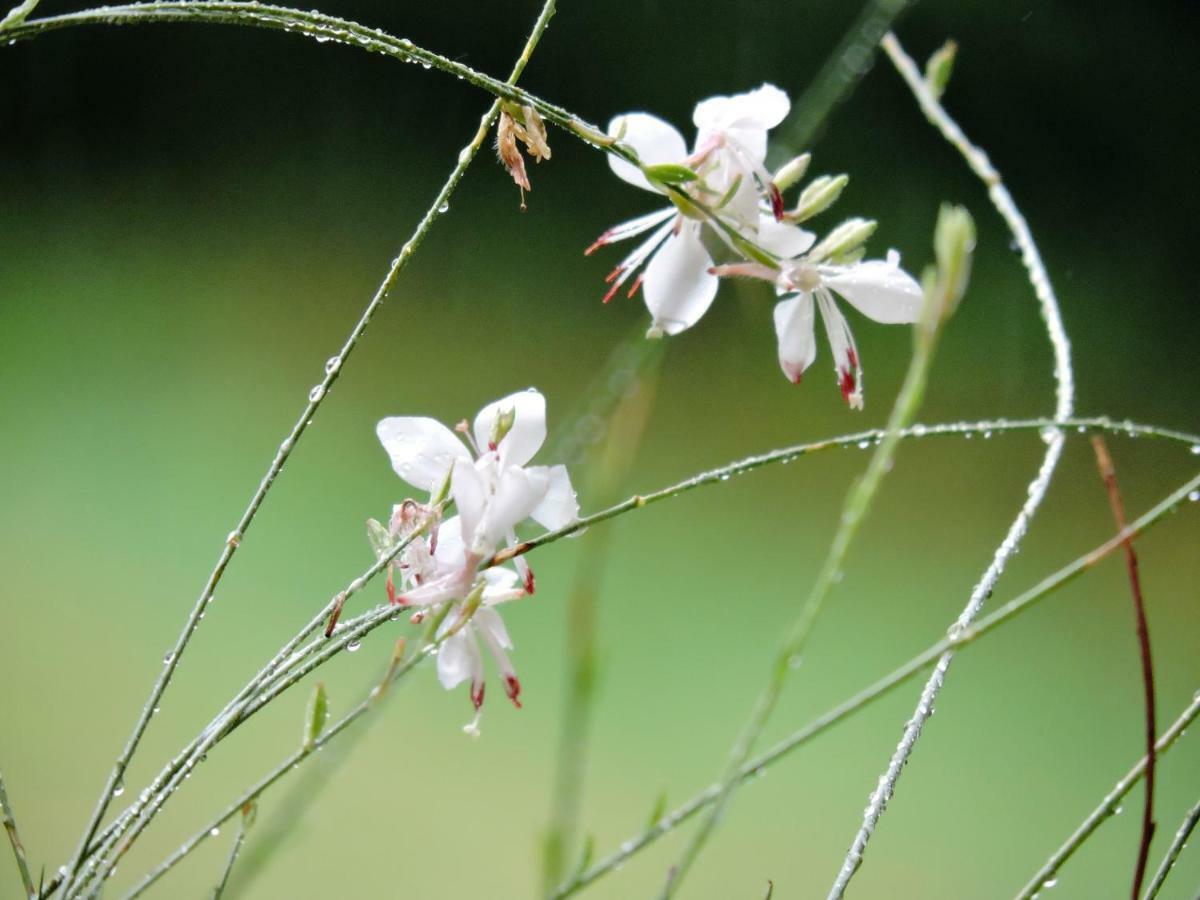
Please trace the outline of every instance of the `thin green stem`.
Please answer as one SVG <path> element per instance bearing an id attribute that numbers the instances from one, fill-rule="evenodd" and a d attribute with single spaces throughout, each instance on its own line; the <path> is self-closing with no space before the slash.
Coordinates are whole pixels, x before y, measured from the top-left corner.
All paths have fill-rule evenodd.
<path id="1" fill-rule="evenodd" d="M 28 865 L 25 850 L 22 842 L 14 815 L 9 802 L 2 774 L 0 774 L 0 816 L 14 854 L 18 870 L 27 898 L 35 895 L 35 888 Z"/>
<path id="2" fill-rule="evenodd" d="M 1144 776 L 1148 766 L 1148 758 L 1143 756 L 1126 775 L 1121 778 L 1096 808 L 1067 840 L 1038 871 L 1017 895 L 1017 900 L 1031 900 L 1050 882 L 1055 880 L 1062 866 L 1107 819 L 1114 815 L 1121 801 Z M 1155 746 L 1157 756 L 1162 757 L 1184 732 L 1188 726 L 1200 713 L 1200 691 L 1199 689 L 1183 712 L 1159 738 Z"/>
<path id="3" fill-rule="evenodd" d="M 223 870 L 221 878 L 213 893 L 212 900 L 220 900 L 227 887 L 233 870 L 245 841 L 246 833 L 249 823 L 254 815 L 254 801 L 252 800 L 242 807 L 242 816 L 239 822 L 238 831 L 231 846 L 230 852 Z"/>
<path id="4" fill-rule="evenodd" d="M 786 132 L 786 143 L 796 152 L 807 148 L 835 107 L 845 100 L 852 88 L 869 70 L 880 39 L 914 0 L 871 0 L 862 9 L 850 28 L 795 104 L 796 113 Z"/>
<path id="5" fill-rule="evenodd" d="M 374 691 L 349 712 L 327 729 L 311 744 L 300 747 L 227 806 L 133 887 L 124 900 L 131 900 L 139 896 L 198 846 L 211 836 L 213 830 L 218 828 L 235 815 L 247 803 L 254 801 L 266 790 L 373 708 L 375 702 Z M 428 657 L 435 645 L 428 645 L 415 653 L 394 672 L 390 683 L 395 683 Z"/>
<path id="6" fill-rule="evenodd" d="M 1147 888 L 1142 900 L 1155 900 L 1165 881 L 1171 871 L 1194 829 L 1200 821 L 1200 802 L 1189 810 L 1174 837 L 1160 865 Z"/>
<path id="7" fill-rule="evenodd" d="M 0 21 L 0 32 L 20 24 L 34 11 L 40 2 L 40 0 L 24 0 L 9 11 Z"/>
<path id="8" fill-rule="evenodd" d="M 1125 541 L 1142 535 L 1186 504 L 1200 487 L 1200 475 L 1196 475 L 1133 522 L 1129 527 L 1057 571 L 1017 597 L 966 629 L 943 638 L 870 686 L 859 692 L 742 766 L 737 777 L 743 781 L 750 781 L 763 773 L 768 767 L 827 730 L 913 678 L 932 665 L 948 650 L 962 648 L 1032 608 L 1121 548 Z M 623 863 L 715 802 L 721 785 L 712 785 L 634 836 L 622 842 L 620 848 L 559 888 L 553 899 L 558 900 L 573 895 L 599 878 L 619 868 Z"/>
<path id="9" fill-rule="evenodd" d="M 789 629 L 771 667 L 767 683 L 755 704 L 748 722 L 734 744 L 713 805 L 689 841 L 678 861 L 670 870 L 659 899 L 669 900 L 679 888 L 710 837 L 740 781 L 740 772 L 774 709 L 795 662 L 799 660 L 827 598 L 840 577 L 851 545 L 868 513 L 885 475 L 891 469 L 901 432 L 913 421 L 923 398 L 928 375 L 944 319 L 941 311 L 957 302 L 958 296 L 951 297 L 947 285 L 940 283 L 927 287 L 924 300 L 925 308 L 914 328 L 914 351 L 906 376 L 890 413 L 887 425 L 862 476 L 852 484 L 844 502 L 837 530 L 816 580 Z"/>
<path id="10" fill-rule="evenodd" d="M 872 429 L 837 437 L 793 446 L 750 457 L 697 475 L 649 494 L 638 494 L 562 528 L 548 532 L 493 556 L 483 564 L 491 566 L 574 534 L 591 526 L 634 510 L 681 495 L 704 485 L 723 483 L 735 476 L 772 464 L 782 464 L 815 452 L 840 448 L 867 448 L 883 440 L 887 431 Z M 1053 420 L 1040 418 L 1021 420 L 990 420 L 910 426 L 894 433 L 901 439 L 947 436 L 990 438 L 994 434 L 1040 430 L 1054 424 Z M 1169 429 L 1100 417 L 1068 419 L 1058 424 L 1065 428 L 1073 428 L 1081 433 L 1097 431 L 1166 440 L 1193 448 L 1200 447 L 1200 436 Z M 336 633 L 336 645 L 343 649 L 349 642 L 347 635 L 353 634 L 360 639 L 395 616 L 395 608 L 379 606 L 344 624 Z M 347 593 L 358 590 L 386 567 L 386 559 L 378 561 L 347 586 Z M 228 723 L 228 715 L 236 707 L 231 703 L 204 733 Z M 195 755 L 198 739 L 182 757 L 179 766 Z M 327 605 L 309 624 L 322 622 L 331 605 Z M 59 885 L 56 881 L 46 887 L 49 894 Z M 298 635 L 288 645 L 297 645 L 302 638 Z M 168 772 L 168 777 L 178 773 L 178 766 Z M 367 628 L 359 629 L 360 622 L 367 622 Z M 403 545 L 398 545 L 393 552 L 399 553 Z M 239 716 L 249 704 L 238 709 Z M 263 671 L 270 675 L 273 670 L 269 667 Z M 333 656 L 327 653 L 323 661 Z M 100 848 L 92 847 L 89 854 Z"/>
<path id="11" fill-rule="evenodd" d="M 277 453 L 239 525 L 227 541 L 220 560 L 154 690 L 132 739 L 122 756 L 106 790 L 106 797 L 98 807 L 70 870 L 68 884 L 88 850 L 101 818 L 148 721 L 155 709 L 183 650 L 203 615 L 228 562 L 295 444 L 306 429 L 374 315 L 389 295 L 399 276 L 433 224 L 442 214 L 463 176 L 487 138 L 491 126 L 499 112 L 500 101 L 496 100 L 484 114 L 474 136 L 458 155 L 455 166 L 396 258 L 337 356 L 326 362 L 324 379 L 310 392 L 308 405 Z M 265 679 L 305 638 L 314 633 L 330 612 L 389 563 L 390 559 L 379 563 L 341 595 L 331 600 L 243 691 L 233 702 L 244 701 L 254 693 Z M 556 9 L 555 0 L 546 1 L 512 69 L 507 83 L 510 87 L 522 74 Z M 197 760 L 205 751 L 192 748 L 191 756 Z M 397 555 L 409 541 L 403 541 L 391 555 Z M 323 17 L 309 13 L 300 13 L 302 17 Z M 183 771 L 181 762 L 173 774 Z"/>
<path id="12" fill-rule="evenodd" d="M 568 598 L 565 623 L 566 657 L 566 681 L 548 827 L 543 846 L 543 894 L 551 894 L 566 875 L 566 861 L 574 853 L 579 831 L 598 665 L 597 610 L 600 588 L 609 560 L 612 532 L 604 528 L 582 546 Z M 664 341 L 646 341 L 638 336 L 637 343 L 655 348 L 638 356 L 629 379 L 620 379 L 620 387 L 613 387 L 613 372 L 628 355 L 626 346 L 618 349 L 605 367 L 604 378 L 589 395 L 609 399 L 605 414 L 592 413 L 594 421 L 604 424 L 605 440 L 586 458 L 587 496 L 611 499 L 629 474 L 654 404 Z"/>
<path id="13" fill-rule="evenodd" d="M 942 106 L 894 35 L 888 32 L 881 44 L 913 93 L 922 111 L 964 158 L 971 170 L 984 182 L 990 198 L 1022 252 L 1022 261 L 1039 306 L 1053 353 L 1056 400 L 1054 418 L 1057 424 L 1072 416 L 1074 409 L 1074 380 L 1069 342 L 1062 321 L 1058 301 L 1030 228 L 984 151 L 970 143 Z M 828 894 L 828 900 L 840 900 L 862 862 L 866 847 L 891 799 L 903 771 L 929 719 L 953 658 L 953 651 L 947 651 L 931 673 L 884 772 L 872 792 L 859 827 Z M 1044 432 L 1047 445 L 1042 461 L 1028 488 L 1022 505 L 952 628 L 966 628 L 979 616 L 988 597 L 992 594 L 1010 558 L 1016 553 L 1049 488 L 1065 445 L 1065 436 L 1056 423 Z"/>

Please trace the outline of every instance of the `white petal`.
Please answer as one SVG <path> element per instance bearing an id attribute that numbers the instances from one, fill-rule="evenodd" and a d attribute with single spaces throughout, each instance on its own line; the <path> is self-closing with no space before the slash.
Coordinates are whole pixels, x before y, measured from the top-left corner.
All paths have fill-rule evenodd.
<path id="1" fill-rule="evenodd" d="M 541 393 L 533 389 L 517 392 L 485 406 L 475 418 L 473 429 L 475 438 L 480 450 L 495 449 L 499 452 L 501 469 L 511 465 L 522 466 L 534 456 L 546 439 L 546 421 L 545 398 Z M 512 427 L 495 448 L 491 448 L 489 443 L 495 421 L 500 414 L 511 411 L 515 414 Z"/>
<path id="2" fill-rule="evenodd" d="M 764 84 L 758 88 L 745 93 L 729 96 L 716 96 L 700 102 L 694 110 L 693 122 L 700 131 L 727 131 L 732 129 L 769 130 L 783 121 L 790 109 L 790 100 L 785 92 L 771 84 Z"/>
<path id="3" fill-rule="evenodd" d="M 480 607 L 476 612 L 473 618 L 473 623 L 479 635 L 486 643 L 508 649 L 512 649 L 513 645 L 502 619 L 499 613 L 487 607 Z"/>
<path id="4" fill-rule="evenodd" d="M 394 470 L 405 482 L 423 490 L 430 491 L 439 487 L 451 465 L 458 460 L 470 461 L 470 455 L 466 448 L 450 429 L 433 419 L 424 417 L 388 417 L 377 423 L 376 432 L 391 460 Z"/>
<path id="5" fill-rule="evenodd" d="M 870 260 L 845 267 L 824 279 L 826 285 L 844 297 L 863 314 L 880 323 L 890 324 L 915 322 L 919 316 L 923 301 L 923 292 L 917 281 L 899 267 L 899 257 L 890 255 L 888 260 Z"/>
<path id="6" fill-rule="evenodd" d="M 531 517 L 548 529 L 553 530 L 564 527 L 578 518 L 579 508 L 578 500 L 565 465 L 557 465 L 549 467 L 532 467 L 528 470 L 541 469 L 546 472 L 549 486 L 545 497 L 531 513 Z"/>
<path id="7" fill-rule="evenodd" d="M 757 243 L 764 249 L 783 259 L 790 259 L 798 256 L 810 249 L 815 241 L 815 235 L 799 227 L 786 222 L 778 222 L 770 215 L 760 214 L 758 224 Z"/>
<path id="8" fill-rule="evenodd" d="M 452 475 L 451 490 L 459 516 L 462 540 L 468 544 L 473 543 L 487 506 L 487 493 L 483 478 L 472 464 L 457 464 Z"/>
<path id="9" fill-rule="evenodd" d="M 816 344 L 814 330 L 814 306 L 812 294 L 802 293 L 780 302 L 774 308 L 774 319 L 778 340 L 778 353 L 780 365 L 785 375 L 795 383 L 799 382 L 804 371 L 812 364 L 816 356 Z"/>
<path id="10" fill-rule="evenodd" d="M 681 163 L 687 156 L 687 147 L 683 137 L 673 126 L 655 116 L 645 113 L 629 113 L 615 117 L 609 124 L 608 131 L 609 136 L 620 136 L 620 140 L 634 149 L 643 165 L 655 165 L 665 163 Z M 608 162 L 613 172 L 624 181 L 647 190 L 657 191 L 636 166 L 612 154 L 607 154 Z"/>
<path id="11" fill-rule="evenodd" d="M 844 399 L 853 409 L 862 409 L 863 393 L 861 364 L 848 322 L 827 289 L 821 288 L 817 292 L 817 300 L 830 344 L 834 359 L 838 385 Z"/>
<path id="12" fill-rule="evenodd" d="M 699 238 L 699 223 L 684 222 L 680 234 L 669 237 L 647 265 L 643 285 L 646 304 L 653 317 L 655 326 L 670 334 L 676 334 L 692 326 L 707 311 L 717 292 L 719 279 L 707 271 L 714 263 Z"/>
<path id="13" fill-rule="evenodd" d="M 475 535 L 473 548 L 476 552 L 489 553 L 503 541 L 509 530 L 529 517 L 532 512 L 543 500 L 549 487 L 549 478 L 546 472 L 537 468 L 527 470 L 517 467 L 510 467 L 502 473 L 494 495 L 489 500 L 486 511 Z"/>
<path id="14" fill-rule="evenodd" d="M 442 523 L 438 528 L 434 559 L 439 571 L 459 571 L 466 565 L 465 558 L 465 547 L 462 535 L 462 522 L 460 516 L 454 516 Z"/>
<path id="15" fill-rule="evenodd" d="M 475 680 L 482 675 L 482 661 L 479 649 L 468 625 L 461 631 L 445 640 L 437 652 L 437 671 L 439 680 L 445 689 L 450 689 L 469 679 Z M 447 617 L 447 621 L 452 621 L 458 612 L 453 609 Z"/>

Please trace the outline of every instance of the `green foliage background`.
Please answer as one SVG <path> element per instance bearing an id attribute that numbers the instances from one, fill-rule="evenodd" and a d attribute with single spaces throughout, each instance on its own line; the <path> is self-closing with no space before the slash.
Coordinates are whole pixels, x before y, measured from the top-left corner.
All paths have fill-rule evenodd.
<path id="1" fill-rule="evenodd" d="M 67 852 L 216 553 L 279 441 L 488 102 L 440 74 L 280 34 L 202 26 L 70 31 L 0 50 L 0 559 L 0 761 L 33 859 L 60 862 Z M 605 227 L 654 203 L 611 177 L 604 162 L 562 134 L 551 134 L 554 161 L 536 168 L 526 213 L 502 170 L 481 157 L 357 352 L 250 533 L 148 737 L 129 783 L 139 786 L 297 624 L 371 561 L 362 525 L 405 495 L 371 432 L 380 416 L 420 412 L 455 422 L 506 391 L 538 384 L 561 423 L 613 348 L 646 315 L 639 302 L 601 306 L 602 278 L 620 251 L 585 260 L 579 252 Z M 946 102 L 1001 169 L 1042 243 L 1075 347 L 1080 409 L 1196 431 L 1197 316 L 1192 235 L 1197 217 L 1195 4 L 929 2 L 916 6 L 899 31 L 919 57 L 954 35 L 962 49 Z M 585 796 L 587 829 L 607 849 L 642 826 L 660 790 L 680 801 L 714 778 L 761 682 L 781 631 L 824 555 L 844 490 L 867 456 L 849 449 L 747 476 L 601 526 L 614 529 L 613 564 L 601 587 L 602 678 Z M 1141 687 L 1123 566 L 1110 560 L 1037 611 L 963 653 L 854 888 L 863 898 L 1010 896 L 1141 752 Z M 562 696 L 564 600 L 584 536 L 536 555 L 539 593 L 508 614 L 527 703 L 518 714 L 493 687 L 478 743 L 459 733 L 470 704 L 418 671 L 339 769 L 330 746 L 300 783 L 318 796 L 303 817 L 289 812 L 287 786 L 268 793 L 232 888 L 243 896 L 525 897 L 534 894 Z M 1031 435 L 906 443 L 770 731 L 779 737 L 936 640 L 956 614 L 1020 503 L 1043 446 Z M 981 226 L 975 283 L 944 339 L 923 420 L 1047 414 L 1052 408 L 1049 353 L 1031 293 L 981 188 L 923 122 L 896 75 L 880 62 L 814 145 L 815 170 L 852 173 L 839 212 L 879 218 L 878 251 L 892 245 L 919 271 L 940 200 L 966 203 Z M 641 107 L 686 126 L 696 99 L 772 81 L 798 97 L 853 15 L 847 4 L 782 2 L 601 5 L 564 0 L 522 83 L 593 120 Z M 702 324 L 671 342 L 650 428 L 626 489 L 647 490 L 748 453 L 882 423 L 907 361 L 908 333 L 854 320 L 867 374 L 867 411 L 847 412 L 833 387 L 827 348 L 799 389 L 778 373 L 767 290 L 728 286 Z M 770 877 L 780 898 L 817 896 L 829 884 L 919 688 L 909 686 L 795 754 L 741 793 L 685 894 L 698 898 L 760 897 Z M 1195 506 L 1140 542 L 1164 727 L 1200 685 Z M 116 874 L 124 886 L 299 741 L 305 693 L 298 690 L 212 755 Z M 491 73 L 505 73 L 538 4 L 335 2 L 324 10 L 382 26 Z M 1008 598 L 1112 533 L 1087 442 L 1078 439 L 996 600 Z M 1110 822 L 1065 871 L 1056 898 L 1122 896 L 1137 850 L 1135 812 Z M 1111 439 L 1128 507 L 1136 514 L 1193 473 L 1197 459 L 1175 446 Z M 1155 859 L 1200 788 L 1200 744 L 1190 735 L 1163 762 Z M 384 666 L 395 633 L 379 632 L 325 673 L 335 717 Z M 649 895 L 681 846 L 676 834 L 588 892 L 596 898 Z M 215 885 L 229 835 L 208 844 L 160 886 L 159 896 L 194 895 Z M 1200 856 L 1187 852 L 1164 897 L 1192 897 L 1200 878 Z M 278 821 L 291 827 L 270 859 L 254 855 Z M 17 883 L 5 852 L 0 883 Z"/>

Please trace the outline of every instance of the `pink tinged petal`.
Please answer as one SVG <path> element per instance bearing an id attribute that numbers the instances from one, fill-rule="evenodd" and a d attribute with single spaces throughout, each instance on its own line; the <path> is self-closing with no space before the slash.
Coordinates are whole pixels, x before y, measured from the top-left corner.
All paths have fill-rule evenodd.
<path id="1" fill-rule="evenodd" d="M 585 255 L 590 255 L 601 247 L 637 236 L 666 221 L 675 215 L 678 211 L 673 207 L 669 207 L 662 210 L 632 219 L 606 230 L 596 241 L 585 250 Z"/>
<path id="2" fill-rule="evenodd" d="M 578 519 L 579 507 L 578 500 L 565 465 L 556 465 L 548 467 L 531 467 L 529 471 L 536 469 L 544 471 L 548 479 L 548 487 L 545 497 L 531 513 L 531 517 L 548 529 L 555 530 L 566 526 Z"/>
<path id="3" fill-rule="evenodd" d="M 430 491 L 439 487 L 451 465 L 459 461 L 470 462 L 471 457 L 467 449 L 452 431 L 434 419 L 423 417 L 389 417 L 380 421 L 376 428 L 377 435 L 387 453 L 396 472 L 406 482 L 419 489 Z"/>
<path id="4" fill-rule="evenodd" d="M 486 607 L 480 607 L 473 618 L 473 623 L 479 635 L 483 638 L 489 649 L 497 647 L 504 649 L 512 649 L 513 645 L 500 614 L 494 610 Z M 501 662 L 502 672 L 508 662 L 506 657 Z M 511 666 L 506 670 L 511 673 Z"/>
<path id="5" fill-rule="evenodd" d="M 645 272 L 644 289 L 645 302 L 654 320 L 654 325 L 666 333 L 674 335 L 690 327 L 703 316 L 715 298 L 719 280 L 708 271 L 714 263 L 699 238 L 698 223 L 685 223 L 679 234 L 668 238 L 649 263 Z"/>
<path id="6" fill-rule="evenodd" d="M 506 652 L 505 648 L 511 649 L 512 645 L 501 621 L 498 614 L 491 610 L 485 610 L 495 616 L 494 625 L 498 628 L 498 632 L 482 626 L 478 629 L 480 636 L 495 659 L 504 679 L 506 693 L 516 708 L 520 709 L 522 705 L 519 698 L 521 690 L 521 686 Z M 477 613 L 478 618 L 478 612 L 486 612 L 481 608 Z"/>
<path id="7" fill-rule="evenodd" d="M 782 122 L 790 110 L 790 100 L 785 92 L 771 84 L 765 83 L 757 89 L 731 96 L 715 96 L 700 102 L 694 110 L 693 121 L 697 128 L 702 130 L 725 131 L 738 128 L 769 130 Z"/>
<path id="8" fill-rule="evenodd" d="M 817 299 L 834 358 L 838 385 L 844 399 L 851 408 L 861 409 L 863 404 L 862 391 L 862 373 L 860 362 L 848 322 L 828 292 L 822 289 L 817 292 Z"/>
<path id="9" fill-rule="evenodd" d="M 485 406 L 475 418 L 473 430 L 476 441 L 481 450 L 485 448 L 499 451 L 501 469 L 510 466 L 522 466 L 534 456 L 546 439 L 546 422 L 545 399 L 541 393 L 533 389 L 517 392 Z M 496 447 L 490 444 L 495 424 L 500 415 L 510 411 L 514 413 L 514 420 L 510 429 Z"/>
<path id="10" fill-rule="evenodd" d="M 608 135 L 620 138 L 620 142 L 628 145 L 637 153 L 642 165 L 656 165 L 666 163 L 679 163 L 687 157 L 686 143 L 680 133 L 670 124 L 655 116 L 645 113 L 630 113 L 615 117 L 609 124 Z M 608 154 L 608 162 L 614 174 L 628 183 L 647 190 L 658 191 L 636 166 L 612 154 Z"/>
<path id="11" fill-rule="evenodd" d="M 778 353 L 780 365 L 785 375 L 794 383 L 800 383 L 803 373 L 816 358 L 816 345 L 814 329 L 814 306 L 812 294 L 802 293 L 780 302 L 774 307 L 774 319 L 778 340 Z"/>
<path id="12" fill-rule="evenodd" d="M 795 225 L 776 221 L 773 217 L 759 214 L 757 242 L 760 247 L 783 259 L 789 259 L 799 256 L 809 250 L 815 242 L 815 235 Z"/>
<path id="13" fill-rule="evenodd" d="M 849 266 L 826 277 L 824 281 L 827 286 L 842 296 L 863 314 L 878 322 L 886 324 L 912 323 L 918 319 L 923 302 L 923 292 L 918 282 L 900 268 L 898 255 L 889 254 L 888 260 L 869 260 Z"/>
<path id="14" fill-rule="evenodd" d="M 465 566 L 465 547 L 462 535 L 462 522 L 459 516 L 455 516 L 442 523 L 438 530 L 436 549 L 433 554 L 434 562 L 438 571 L 461 571 Z"/>

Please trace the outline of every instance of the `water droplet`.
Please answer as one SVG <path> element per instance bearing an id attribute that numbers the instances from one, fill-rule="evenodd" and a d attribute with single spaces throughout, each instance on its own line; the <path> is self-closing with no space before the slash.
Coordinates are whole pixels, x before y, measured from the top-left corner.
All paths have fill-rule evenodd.
<path id="1" fill-rule="evenodd" d="M 1200 490 L 1194 490 L 1188 493 L 1187 498 L 1189 501 L 1194 502 L 1200 501 Z"/>
<path id="2" fill-rule="evenodd" d="M 313 387 L 308 396 L 310 401 L 311 402 L 315 403 L 321 400 L 324 394 L 325 390 L 324 386 L 319 384 Z"/>
<path id="3" fill-rule="evenodd" d="M 449 212 L 450 206 L 448 202 L 443 202 L 438 208 L 438 212 L 442 214 Z"/>
<path id="4" fill-rule="evenodd" d="M 242 538 L 241 532 L 235 529 L 228 534 L 226 541 L 227 545 L 235 548 L 240 545 Z"/>
<path id="5" fill-rule="evenodd" d="M 346 650 L 349 652 L 356 652 L 361 646 L 361 641 L 356 640 L 349 642 L 346 646 Z"/>
<path id="6" fill-rule="evenodd" d="M 340 356 L 334 356 L 327 360 L 324 367 L 326 373 L 331 374 L 339 369 L 341 364 L 341 360 Z"/>
<path id="7" fill-rule="evenodd" d="M 1046 889 L 1052 888 L 1056 886 L 1058 882 L 1058 878 L 1050 878 L 1043 883 L 1042 887 Z"/>
<path id="8" fill-rule="evenodd" d="M 169 665 L 174 657 L 174 653 L 169 651 L 163 657 L 163 665 Z"/>
<path id="9" fill-rule="evenodd" d="M 927 427 L 921 424 L 912 426 L 911 431 L 912 435 L 916 437 L 924 437 L 927 433 Z"/>
<path id="10" fill-rule="evenodd" d="M 1193 444 L 1190 448 L 1190 453 L 1193 455 L 1200 455 L 1200 444 Z"/>
<path id="11" fill-rule="evenodd" d="M 857 444 L 858 449 L 867 449 L 870 445 L 870 440 L 860 440 Z"/>
<path id="12" fill-rule="evenodd" d="M 113 796 L 118 797 L 122 795 L 125 791 L 125 786 L 123 780 L 118 780 L 113 789 Z"/>
<path id="13" fill-rule="evenodd" d="M 1113 810 L 1113 815 L 1118 815 L 1122 814 L 1124 810 L 1122 805 L 1117 805 Z"/>
<path id="14" fill-rule="evenodd" d="M 219 836 L 220 832 L 219 827 L 213 827 L 209 832 L 210 837 L 215 837 Z"/>

